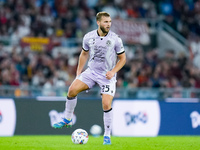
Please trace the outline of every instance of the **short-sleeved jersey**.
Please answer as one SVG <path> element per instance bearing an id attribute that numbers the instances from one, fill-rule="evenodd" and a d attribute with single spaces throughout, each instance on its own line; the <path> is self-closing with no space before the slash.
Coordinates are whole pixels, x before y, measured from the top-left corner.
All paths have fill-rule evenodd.
<path id="1" fill-rule="evenodd" d="M 107 35 L 103 37 L 100 37 L 98 34 L 97 30 L 93 30 L 85 35 L 83 39 L 83 43 L 82 46 L 83 50 L 88 51 L 89 51 L 90 57 L 88 63 L 88 67 L 92 70 L 99 74 L 105 75 L 107 71 L 110 71 L 115 67 L 117 59 L 117 55 L 124 53 L 124 47 L 121 39 L 118 35 L 111 31 L 109 31 Z"/>

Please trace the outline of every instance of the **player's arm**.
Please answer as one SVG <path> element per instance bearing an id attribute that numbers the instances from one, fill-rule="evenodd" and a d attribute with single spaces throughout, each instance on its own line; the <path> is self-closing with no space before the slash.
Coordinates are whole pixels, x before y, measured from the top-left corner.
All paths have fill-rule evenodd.
<path id="1" fill-rule="evenodd" d="M 80 75 L 87 61 L 89 54 L 89 52 L 82 49 L 81 53 L 79 57 L 79 60 L 76 74 L 77 76 Z"/>
<path id="2" fill-rule="evenodd" d="M 124 51 L 123 53 L 118 55 L 118 58 L 119 60 L 116 65 L 111 71 L 115 73 L 114 74 L 116 73 L 125 65 L 126 61 L 126 56 Z"/>
<path id="3" fill-rule="evenodd" d="M 116 73 L 125 65 L 126 61 L 126 56 L 124 51 L 123 53 L 118 55 L 118 58 L 119 60 L 116 65 L 112 70 L 107 72 L 106 74 L 106 78 L 109 79 L 111 79 L 115 74 Z"/>

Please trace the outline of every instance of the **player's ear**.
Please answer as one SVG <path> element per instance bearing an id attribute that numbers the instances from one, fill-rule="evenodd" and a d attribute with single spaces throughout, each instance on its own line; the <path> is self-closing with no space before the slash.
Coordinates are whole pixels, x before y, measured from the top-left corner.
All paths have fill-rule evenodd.
<path id="1" fill-rule="evenodd" d="M 99 26 L 100 25 L 100 21 L 97 21 L 97 25 Z"/>

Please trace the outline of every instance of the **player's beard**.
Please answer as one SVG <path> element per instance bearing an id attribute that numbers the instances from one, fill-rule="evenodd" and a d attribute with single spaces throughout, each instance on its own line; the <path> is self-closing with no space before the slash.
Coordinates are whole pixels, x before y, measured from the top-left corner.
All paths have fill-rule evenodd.
<path id="1" fill-rule="evenodd" d="M 108 33 L 109 31 L 109 29 L 107 29 L 102 26 L 100 26 L 101 31 L 104 33 Z"/>

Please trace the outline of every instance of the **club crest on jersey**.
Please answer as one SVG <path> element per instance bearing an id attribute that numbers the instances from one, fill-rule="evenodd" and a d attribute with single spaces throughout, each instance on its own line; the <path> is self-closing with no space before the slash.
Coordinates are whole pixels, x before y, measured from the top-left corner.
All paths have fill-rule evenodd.
<path id="1" fill-rule="evenodd" d="M 111 41 L 109 40 L 107 40 L 106 45 L 109 47 L 111 45 Z"/>

